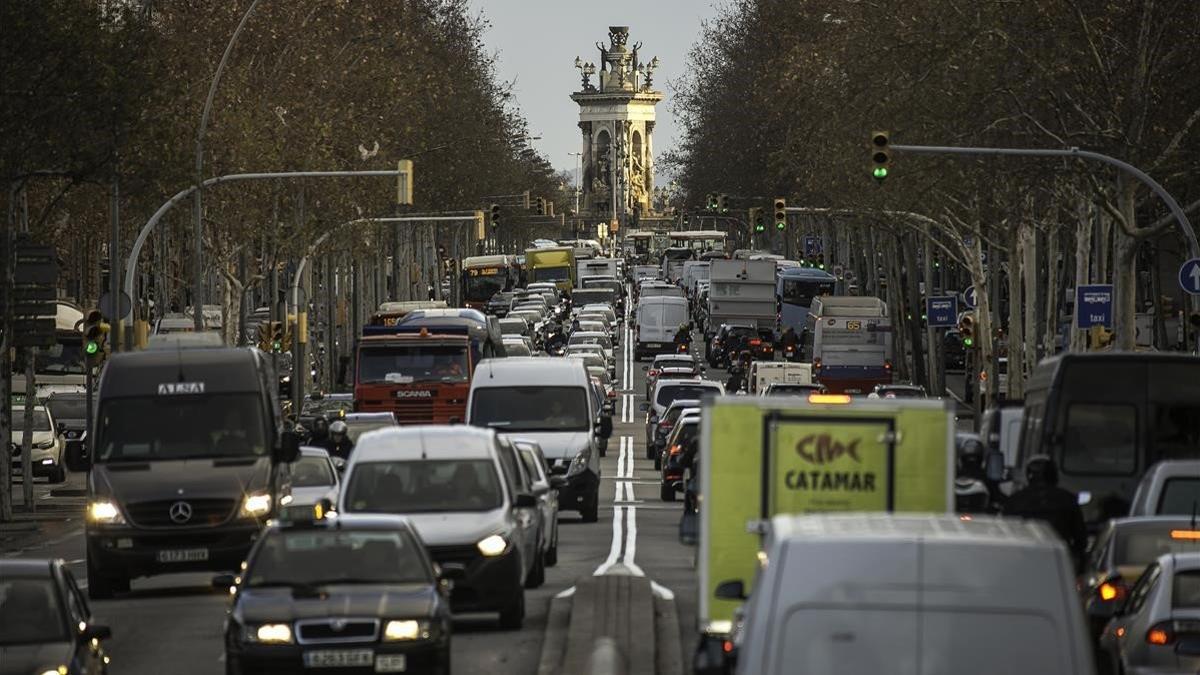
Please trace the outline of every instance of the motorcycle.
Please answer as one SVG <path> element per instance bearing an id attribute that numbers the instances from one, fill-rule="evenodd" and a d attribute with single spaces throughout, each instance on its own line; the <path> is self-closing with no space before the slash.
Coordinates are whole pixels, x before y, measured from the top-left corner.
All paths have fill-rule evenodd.
<path id="1" fill-rule="evenodd" d="M 783 348 L 783 355 L 784 361 L 791 362 L 800 362 L 800 356 L 798 348 L 794 345 L 788 345 Z"/>
<path id="2" fill-rule="evenodd" d="M 686 342 L 680 342 L 682 343 L 677 343 L 676 352 L 680 354 L 688 354 L 690 351 L 690 344 Z"/>

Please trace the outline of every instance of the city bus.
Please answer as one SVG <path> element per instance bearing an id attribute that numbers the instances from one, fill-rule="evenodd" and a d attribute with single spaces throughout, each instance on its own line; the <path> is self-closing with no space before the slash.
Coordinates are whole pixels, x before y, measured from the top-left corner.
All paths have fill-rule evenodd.
<path id="1" fill-rule="evenodd" d="M 511 255 L 487 255 L 463 258 L 462 267 L 462 299 L 465 306 L 482 310 L 487 302 L 495 293 L 511 289 L 516 281 L 516 265 Z"/>
<path id="2" fill-rule="evenodd" d="M 639 230 L 628 232 L 624 238 L 624 248 L 628 256 L 640 260 L 648 260 L 653 254 L 655 250 L 654 242 L 655 240 L 655 233 L 650 231 Z"/>
<path id="3" fill-rule="evenodd" d="M 892 329 L 886 303 L 877 298 L 850 296 L 818 296 L 812 300 L 805 330 L 802 339 L 802 359 L 812 361 L 813 380 L 824 386 L 830 393 L 866 394 L 872 391 L 877 384 L 892 384 L 893 343 Z"/>
<path id="4" fill-rule="evenodd" d="M 40 401 L 54 393 L 84 392 L 86 380 L 82 337 L 83 309 L 65 300 L 57 300 L 56 305 L 56 320 L 55 342 L 53 346 L 38 351 L 34 364 L 36 395 Z M 24 394 L 26 388 L 24 360 L 19 358 L 13 361 L 12 392 Z M 115 341 L 117 337 L 113 333 L 108 340 Z"/>
<path id="5" fill-rule="evenodd" d="M 668 234 L 671 248 L 690 248 L 698 255 L 703 252 L 716 250 L 721 251 L 726 249 L 727 233 L 716 230 L 692 230 L 688 231 L 675 231 Z"/>
<path id="6" fill-rule="evenodd" d="M 778 331 L 780 335 L 790 327 L 799 335 L 804 332 L 812 300 L 816 297 L 832 295 L 834 291 L 835 280 L 834 276 L 822 270 L 811 268 L 795 267 L 781 270 L 776 282 L 776 295 L 778 310 Z"/>

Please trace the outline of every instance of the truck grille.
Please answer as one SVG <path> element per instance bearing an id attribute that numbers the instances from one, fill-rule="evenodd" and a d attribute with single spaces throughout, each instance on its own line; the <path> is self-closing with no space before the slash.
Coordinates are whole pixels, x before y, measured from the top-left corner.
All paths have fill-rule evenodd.
<path id="1" fill-rule="evenodd" d="M 352 619 L 329 618 L 321 619 L 302 620 L 297 622 L 297 641 L 302 644 L 315 644 L 365 642 L 372 642 L 376 639 L 379 628 L 379 619 L 356 618 Z"/>
<path id="2" fill-rule="evenodd" d="M 126 510 L 134 525 L 146 527 L 185 527 L 214 526 L 223 524 L 231 518 L 237 505 L 237 501 L 230 499 L 181 499 L 148 501 L 128 504 Z M 188 513 L 190 517 L 183 518 L 182 513 Z"/>

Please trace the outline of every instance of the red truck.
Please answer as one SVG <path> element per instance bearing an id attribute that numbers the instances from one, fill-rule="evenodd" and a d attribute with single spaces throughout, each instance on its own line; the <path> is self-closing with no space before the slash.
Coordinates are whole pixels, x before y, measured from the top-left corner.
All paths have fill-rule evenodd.
<path id="1" fill-rule="evenodd" d="M 472 355 L 470 341 L 466 335 L 435 334 L 423 329 L 419 332 L 366 336 L 360 339 L 357 352 L 354 397 L 354 409 L 360 412 L 392 412 L 399 424 L 446 424 L 464 421 L 471 378 L 475 365 Z"/>

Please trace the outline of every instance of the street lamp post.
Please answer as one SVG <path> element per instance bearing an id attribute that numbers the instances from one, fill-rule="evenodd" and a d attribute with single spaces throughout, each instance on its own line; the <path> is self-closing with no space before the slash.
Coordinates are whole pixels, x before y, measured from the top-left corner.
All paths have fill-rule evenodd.
<path id="1" fill-rule="evenodd" d="M 202 308 L 204 299 L 203 276 L 202 212 L 203 172 L 203 143 L 216 89 L 235 45 L 249 18 L 261 0 L 253 0 L 242 17 L 227 45 L 211 82 L 203 110 L 196 141 L 196 179 L 194 223 L 193 280 L 193 308 L 194 328 L 197 332 L 204 330 Z"/>

